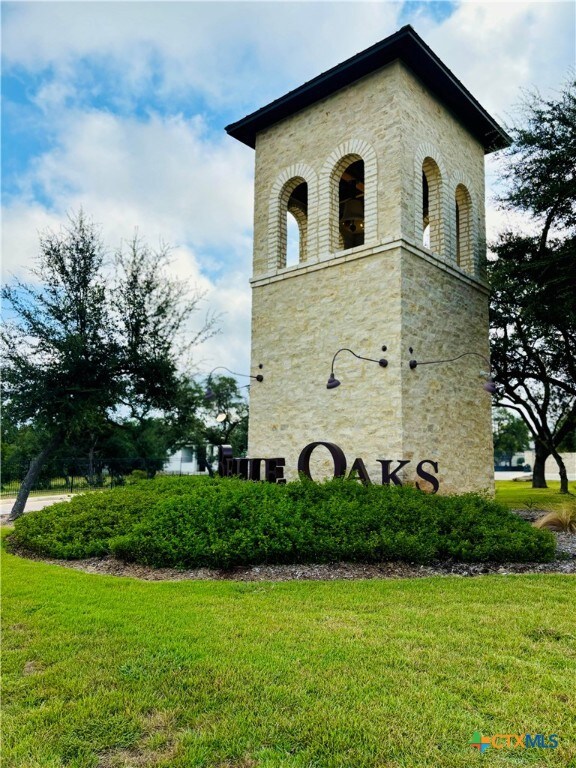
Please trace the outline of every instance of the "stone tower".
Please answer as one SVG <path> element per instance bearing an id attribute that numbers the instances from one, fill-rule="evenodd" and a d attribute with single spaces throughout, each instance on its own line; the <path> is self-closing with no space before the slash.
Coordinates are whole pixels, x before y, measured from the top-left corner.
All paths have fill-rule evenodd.
<path id="1" fill-rule="evenodd" d="M 382 481 L 382 461 L 407 462 L 392 479 L 415 482 L 417 463 L 426 459 L 443 492 L 493 489 L 491 401 L 479 372 L 487 366 L 479 357 L 468 355 L 454 362 L 411 367 L 409 361 L 445 360 L 466 353 L 488 356 L 488 289 L 484 276 L 484 155 L 509 144 L 508 136 L 409 26 L 230 126 L 227 133 L 256 149 L 252 333 L 252 369 L 261 365 L 264 381 L 251 386 L 249 456 L 286 458 L 286 477 L 295 477 L 299 454 L 308 443 L 319 441 L 339 445 L 351 465 L 360 456 L 374 482 Z M 341 352 L 333 369 L 342 386 L 326 389 L 334 353 L 347 347 L 360 356 L 389 361 L 385 368 Z M 328 451 L 321 446 L 314 453 L 313 476 L 329 475 Z M 292 221 L 300 243 L 293 249 L 288 222 Z M 286 256 L 296 249 L 292 264 Z"/>

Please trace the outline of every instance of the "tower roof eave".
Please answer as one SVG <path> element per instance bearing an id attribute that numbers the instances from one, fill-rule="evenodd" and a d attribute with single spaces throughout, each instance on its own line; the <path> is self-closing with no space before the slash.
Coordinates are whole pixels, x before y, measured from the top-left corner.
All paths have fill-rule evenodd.
<path id="1" fill-rule="evenodd" d="M 436 55 L 409 24 L 392 35 L 325 72 L 240 120 L 227 126 L 226 130 L 228 134 L 254 149 L 257 134 L 263 130 L 397 60 L 402 61 L 461 122 L 482 145 L 486 154 L 511 145 L 510 137 Z"/>

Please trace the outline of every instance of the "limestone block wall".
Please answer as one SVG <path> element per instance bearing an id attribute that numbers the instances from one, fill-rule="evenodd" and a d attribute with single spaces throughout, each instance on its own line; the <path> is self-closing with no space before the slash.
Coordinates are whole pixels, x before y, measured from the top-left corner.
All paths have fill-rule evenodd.
<path id="1" fill-rule="evenodd" d="M 307 444 L 315 441 L 334 442 L 344 450 L 350 463 L 361 456 L 376 480 L 380 477 L 380 466 L 376 462 L 377 458 L 395 457 L 402 449 L 401 415 L 400 324 L 401 285 L 400 272 L 400 250 L 396 247 L 352 260 L 337 259 L 328 267 L 316 265 L 293 269 L 290 277 L 262 280 L 253 285 L 252 366 L 263 364 L 264 381 L 250 388 L 249 455 L 253 457 L 285 457 L 291 471 L 286 474 L 295 479 L 298 456 Z M 391 361 L 386 370 L 374 363 L 358 361 L 346 352 L 337 357 L 335 370 L 342 386 L 333 390 L 326 389 L 333 354 L 341 347 L 349 347 L 359 354 L 376 359 L 384 356 Z M 328 467 L 314 464 L 316 474 Z M 381 351 L 382 344 L 388 347 L 386 352 Z"/>
<path id="2" fill-rule="evenodd" d="M 407 363 L 411 357 L 419 361 L 450 359 L 468 351 L 489 356 L 487 333 L 488 319 L 488 292 L 474 281 L 463 279 L 458 270 L 436 264 L 434 257 L 424 258 L 417 250 L 405 247 L 402 259 L 402 355 L 405 363 L 402 369 L 402 454 L 407 459 L 417 456 L 433 457 L 438 463 L 442 491 L 449 493 L 471 490 L 493 492 L 493 455 L 491 413 L 491 396 L 483 388 L 486 378 L 479 375 L 488 368 L 480 358 L 471 355 L 450 363 L 418 366 L 412 371 Z M 411 480 L 412 466 L 405 476 Z"/>
<path id="3" fill-rule="evenodd" d="M 486 333 L 488 304 L 487 290 L 455 269 L 404 243 L 362 254 L 334 257 L 328 263 L 295 267 L 285 275 L 254 281 L 253 297 L 252 366 L 263 363 L 264 382 L 251 386 L 249 455 L 253 457 L 286 457 L 287 477 L 294 480 L 299 453 L 309 442 L 334 442 L 344 450 L 350 466 L 356 457 L 362 458 L 374 482 L 381 481 L 381 468 L 376 459 L 407 460 L 411 462 L 398 475 L 405 482 L 416 482 L 416 463 L 425 459 L 437 461 L 442 494 L 472 490 L 493 492 L 493 461 L 491 429 L 491 398 L 482 387 L 485 380 L 478 374 L 487 367 L 479 358 L 471 357 L 449 364 L 409 368 L 409 359 L 426 360 L 450 358 L 468 350 L 489 355 Z M 325 389 L 333 354 L 341 347 L 349 347 L 362 356 L 389 359 L 386 370 L 342 352 L 336 360 L 335 372 L 342 385 L 333 391 Z M 331 472 L 326 450 L 317 450 L 312 466 L 314 476 L 320 479 Z"/>

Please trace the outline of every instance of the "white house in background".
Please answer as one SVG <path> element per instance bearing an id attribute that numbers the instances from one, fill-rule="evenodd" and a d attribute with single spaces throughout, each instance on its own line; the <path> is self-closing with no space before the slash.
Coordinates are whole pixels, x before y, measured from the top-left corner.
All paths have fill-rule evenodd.
<path id="1" fill-rule="evenodd" d="M 198 468 L 198 464 L 195 451 L 191 445 L 180 449 L 170 456 L 164 467 L 164 472 L 168 474 L 195 474 L 199 472 Z"/>

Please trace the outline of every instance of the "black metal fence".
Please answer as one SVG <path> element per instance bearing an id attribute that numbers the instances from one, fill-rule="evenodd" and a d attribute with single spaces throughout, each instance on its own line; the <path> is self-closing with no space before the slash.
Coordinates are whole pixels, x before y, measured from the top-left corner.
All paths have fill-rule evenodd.
<path id="1" fill-rule="evenodd" d="M 50 462 L 42 471 L 32 489 L 31 493 L 72 493 L 86 490 L 111 488 L 132 483 L 146 478 L 151 479 L 162 471 L 166 462 L 165 458 L 153 459 L 140 458 L 95 460 L 73 458 Z M 3 463 L 0 490 L 1 497 L 17 495 L 30 466 L 30 462 L 12 462 L 8 460 Z M 170 474 L 179 474 L 179 472 L 170 472 Z"/>

